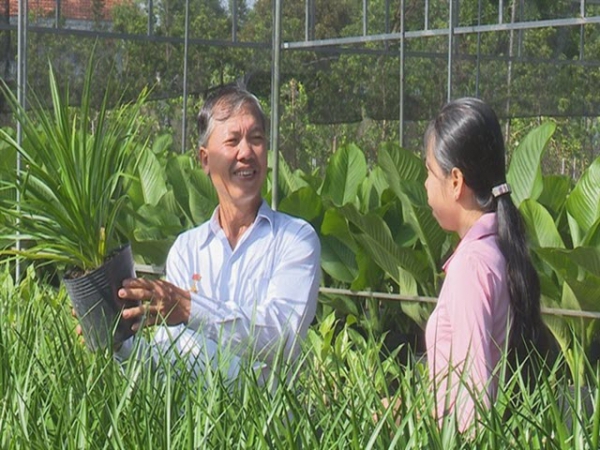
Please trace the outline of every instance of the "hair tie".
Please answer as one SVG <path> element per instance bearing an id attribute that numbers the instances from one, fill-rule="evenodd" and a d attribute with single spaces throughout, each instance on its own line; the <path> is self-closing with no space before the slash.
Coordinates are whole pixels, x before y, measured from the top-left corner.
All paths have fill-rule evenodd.
<path id="1" fill-rule="evenodd" d="M 496 198 L 505 194 L 510 194 L 511 192 L 510 186 L 507 182 L 500 184 L 492 188 L 492 195 Z"/>

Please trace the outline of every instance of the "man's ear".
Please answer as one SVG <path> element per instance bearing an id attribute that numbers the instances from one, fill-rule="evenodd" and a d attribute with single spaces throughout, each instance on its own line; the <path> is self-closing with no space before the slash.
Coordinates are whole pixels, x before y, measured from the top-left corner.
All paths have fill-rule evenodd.
<path id="1" fill-rule="evenodd" d="M 464 189 L 466 185 L 464 179 L 462 171 L 459 168 L 455 167 L 451 169 L 450 177 L 452 185 L 453 196 L 456 201 L 462 196 Z"/>
<path id="2" fill-rule="evenodd" d="M 199 149 L 199 159 L 203 169 L 206 174 L 206 175 L 210 175 L 209 165 L 208 158 L 208 153 L 206 148 L 202 146 Z"/>

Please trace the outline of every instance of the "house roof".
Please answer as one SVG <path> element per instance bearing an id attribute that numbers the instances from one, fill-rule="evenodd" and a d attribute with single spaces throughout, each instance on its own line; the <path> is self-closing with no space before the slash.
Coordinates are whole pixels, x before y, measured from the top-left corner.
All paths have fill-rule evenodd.
<path id="1" fill-rule="evenodd" d="M 39 17 L 44 17 L 53 18 L 59 4 L 61 18 L 68 20 L 109 20 L 111 11 L 114 6 L 130 0 L 28 0 L 28 9 L 32 15 Z M 8 0 L 10 1 L 0 3 L 0 16 L 8 17 L 18 16 L 18 4 L 19 0 Z M 5 10 L 8 3 L 8 11 Z"/>

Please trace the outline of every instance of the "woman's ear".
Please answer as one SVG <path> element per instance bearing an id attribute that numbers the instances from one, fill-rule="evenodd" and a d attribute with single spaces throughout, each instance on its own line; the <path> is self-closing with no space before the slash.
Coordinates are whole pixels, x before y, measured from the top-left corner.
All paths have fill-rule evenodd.
<path id="1" fill-rule="evenodd" d="M 206 175 L 210 175 L 209 165 L 208 154 L 207 150 L 205 147 L 201 146 L 199 149 L 199 159 L 203 169 L 206 174 Z"/>
<path id="2" fill-rule="evenodd" d="M 450 173 L 450 180 L 451 178 L 453 196 L 454 200 L 459 200 L 463 194 L 464 189 L 466 185 L 464 179 L 462 171 L 458 167 L 453 167 Z"/>

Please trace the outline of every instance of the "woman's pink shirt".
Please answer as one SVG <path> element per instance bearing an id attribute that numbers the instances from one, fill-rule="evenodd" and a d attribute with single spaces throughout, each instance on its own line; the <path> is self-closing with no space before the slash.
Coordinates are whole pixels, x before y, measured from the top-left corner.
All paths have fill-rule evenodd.
<path id="1" fill-rule="evenodd" d="M 427 323 L 426 331 L 427 357 L 430 377 L 436 393 L 436 413 L 440 423 L 444 415 L 456 413 L 459 429 L 465 430 L 473 420 L 476 407 L 475 396 L 488 408 L 496 395 L 497 381 L 495 370 L 505 346 L 509 324 L 509 296 L 506 277 L 506 262 L 497 244 L 497 222 L 495 213 L 486 213 L 468 231 L 453 254 L 443 266 L 446 276 L 435 308 Z"/>

